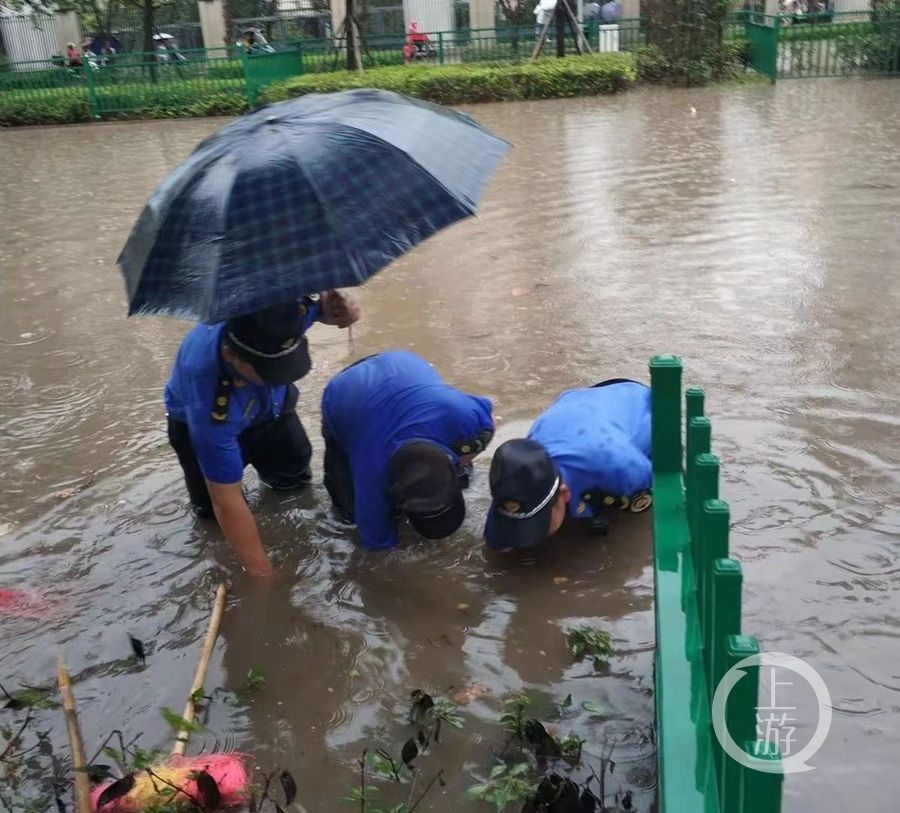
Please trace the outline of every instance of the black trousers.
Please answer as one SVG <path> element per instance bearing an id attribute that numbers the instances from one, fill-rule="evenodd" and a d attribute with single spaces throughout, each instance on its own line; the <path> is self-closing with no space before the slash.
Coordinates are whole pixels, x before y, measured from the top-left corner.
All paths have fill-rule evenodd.
<path id="1" fill-rule="evenodd" d="M 289 490 L 305 486 L 311 481 L 310 464 L 312 448 L 305 430 L 295 411 L 298 391 L 291 384 L 283 411 L 277 419 L 248 429 L 241 433 L 238 439 L 244 463 L 253 466 L 264 483 L 277 490 Z M 168 417 L 168 437 L 180 463 L 191 502 L 199 515 L 212 516 L 212 502 L 192 444 L 187 423 Z"/>
<path id="2" fill-rule="evenodd" d="M 323 421 L 322 432 L 325 443 L 324 464 L 324 483 L 336 511 L 343 520 L 351 524 L 355 523 L 353 478 L 349 459 Z"/>

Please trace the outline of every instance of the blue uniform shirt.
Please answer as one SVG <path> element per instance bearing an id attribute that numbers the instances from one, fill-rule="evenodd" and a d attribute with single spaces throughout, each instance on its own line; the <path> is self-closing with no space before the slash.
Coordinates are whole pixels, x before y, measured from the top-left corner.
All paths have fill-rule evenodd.
<path id="1" fill-rule="evenodd" d="M 204 478 L 215 483 L 230 484 L 241 480 L 245 464 L 238 441 L 239 435 L 246 429 L 275 419 L 281 414 L 287 392 L 287 385 L 275 386 L 255 385 L 240 378 L 223 360 L 220 353 L 225 323 L 197 325 L 186 335 L 178 351 L 170 378 L 165 388 L 165 404 L 167 412 L 173 419 L 187 423 L 192 444 Z M 211 418 L 219 375 L 224 375 L 232 379 L 226 421 L 215 421 Z M 318 306 L 313 306 L 307 317 L 306 330 L 320 312 Z"/>
<path id="2" fill-rule="evenodd" d="M 593 517 L 591 509 L 581 498 L 582 493 L 598 491 L 603 494 L 631 497 L 638 492 L 652 488 L 650 387 L 634 382 L 622 382 L 599 387 L 565 391 L 533 424 L 528 437 L 544 446 L 559 470 L 562 479 L 572 492 L 568 515 L 575 518 Z"/>
<path id="3" fill-rule="evenodd" d="M 363 545 L 368 549 L 388 548 L 397 544 L 398 538 L 387 491 L 387 470 L 390 457 L 405 443 L 412 440 L 427 440 L 443 446 L 455 461 L 459 459 L 451 446 L 469 441 L 485 430 L 493 430 L 492 407 L 489 399 L 468 394 L 447 385 L 429 363 L 409 351 L 388 351 L 368 358 L 339 373 L 325 388 L 322 403 L 323 428 L 331 434 L 349 460 L 353 479 L 355 517 Z"/>

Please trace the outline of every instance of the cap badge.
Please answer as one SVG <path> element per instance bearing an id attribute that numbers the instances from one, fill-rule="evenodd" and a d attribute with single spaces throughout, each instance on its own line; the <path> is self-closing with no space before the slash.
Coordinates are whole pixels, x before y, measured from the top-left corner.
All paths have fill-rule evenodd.
<path id="1" fill-rule="evenodd" d="M 504 502 L 502 506 L 504 511 L 511 514 L 519 513 L 521 510 L 521 505 L 518 501 L 510 500 Z"/>

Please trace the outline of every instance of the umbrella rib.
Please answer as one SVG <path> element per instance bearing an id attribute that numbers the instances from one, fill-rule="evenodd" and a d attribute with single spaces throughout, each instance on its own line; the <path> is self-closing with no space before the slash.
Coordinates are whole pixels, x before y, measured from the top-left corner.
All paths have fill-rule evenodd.
<path id="1" fill-rule="evenodd" d="M 365 272 L 365 265 L 348 248 L 347 241 L 337 223 L 332 217 L 328 207 L 324 204 L 321 192 L 315 181 L 307 171 L 299 157 L 292 148 L 289 140 L 276 127 L 276 132 L 285 144 L 288 153 L 303 176 L 307 180 L 319 203 L 326 220 L 339 240 L 343 252 L 347 258 L 360 284 L 364 283 L 368 278 Z M 311 290 L 309 293 L 318 293 Z"/>

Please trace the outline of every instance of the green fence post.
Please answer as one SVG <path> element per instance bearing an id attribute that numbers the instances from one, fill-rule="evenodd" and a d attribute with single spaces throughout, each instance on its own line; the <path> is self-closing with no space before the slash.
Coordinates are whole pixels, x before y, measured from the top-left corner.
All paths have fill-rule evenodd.
<path id="1" fill-rule="evenodd" d="M 703 500 L 715 496 L 710 494 L 699 496 L 699 501 L 695 494 L 697 490 L 697 460 L 702 455 L 709 454 L 711 449 L 711 422 L 704 416 L 698 416 L 689 419 L 687 426 L 686 439 L 685 484 L 686 503 L 688 510 L 688 519 L 692 537 L 696 533 L 695 522 L 695 515 L 702 504 Z"/>
<path id="2" fill-rule="evenodd" d="M 708 669 L 710 665 L 709 658 L 711 649 L 713 620 L 712 613 L 712 564 L 717 559 L 728 557 L 728 538 L 730 522 L 730 511 L 728 503 L 717 499 L 709 499 L 704 502 L 698 519 L 695 567 L 697 574 L 697 597 L 698 611 L 702 632 L 703 647 Z"/>
<path id="3" fill-rule="evenodd" d="M 707 452 L 699 452 L 694 458 L 687 494 L 687 514 L 691 537 L 695 566 L 697 561 L 698 527 L 703 506 L 706 501 L 718 498 L 719 458 Z M 693 424 L 703 421 L 708 425 L 708 420 L 704 418 L 695 418 Z M 708 437 L 701 434 L 700 441 L 707 441 Z M 700 427 L 705 431 L 706 427 Z"/>
<path id="4" fill-rule="evenodd" d="M 708 675 L 708 685 L 712 694 L 726 671 L 726 638 L 730 635 L 740 635 L 741 627 L 741 602 L 742 570 L 740 562 L 727 558 L 713 560 L 711 599 L 712 606 L 710 640 L 710 667 Z"/>
<path id="5" fill-rule="evenodd" d="M 244 81 L 246 94 L 249 108 L 252 110 L 255 106 L 256 90 L 252 70 L 246 49 L 241 47 L 240 53 L 242 64 L 242 73 Z"/>
<path id="6" fill-rule="evenodd" d="M 653 467 L 655 472 L 672 474 L 681 472 L 682 468 L 681 384 L 682 376 L 682 363 L 679 357 L 671 355 L 660 355 L 651 359 L 650 368 L 652 392 L 652 451 Z"/>
<path id="7" fill-rule="evenodd" d="M 690 387 L 685 392 L 686 416 L 686 422 L 689 424 L 692 418 L 705 416 L 704 406 L 705 402 L 705 397 L 703 389 L 696 387 Z"/>
<path id="8" fill-rule="evenodd" d="M 93 75 L 93 70 L 87 58 L 84 58 L 82 68 L 84 74 L 87 91 L 89 109 L 93 118 L 100 119 L 100 108 L 98 96 L 96 90 L 96 86 Z"/>
<path id="9" fill-rule="evenodd" d="M 773 43 L 771 61 L 770 75 L 773 83 L 776 81 L 778 73 L 779 57 L 779 52 L 780 26 L 781 20 L 780 15 L 775 18 L 773 29 L 773 36 L 772 34 Z"/>
<path id="10" fill-rule="evenodd" d="M 744 674 L 730 691 L 724 709 L 724 728 L 739 747 L 756 738 L 756 722 L 759 682 L 759 665 L 741 667 Z M 731 758 L 723 748 L 718 748 L 717 761 L 721 806 L 723 811 L 738 813 L 741 809 L 743 789 L 742 782 L 742 766 Z M 746 658 L 760 654 L 760 648 L 757 639 L 751 636 L 730 635 L 725 640 L 724 673 Z M 756 813 L 769 813 L 766 807 L 755 807 Z M 711 696 L 715 693 L 717 686 L 710 686 Z"/>
<path id="11" fill-rule="evenodd" d="M 444 39 L 443 32 L 438 32 L 438 46 L 439 64 L 441 65 L 445 64 L 444 43 Z"/>
<path id="12" fill-rule="evenodd" d="M 781 813 L 783 774 L 780 770 L 776 772 L 760 771 L 745 767 L 741 772 L 741 806 L 738 813 Z M 746 742 L 743 750 L 753 758 L 769 763 L 780 762 L 780 756 L 778 744 L 763 740 Z"/>

